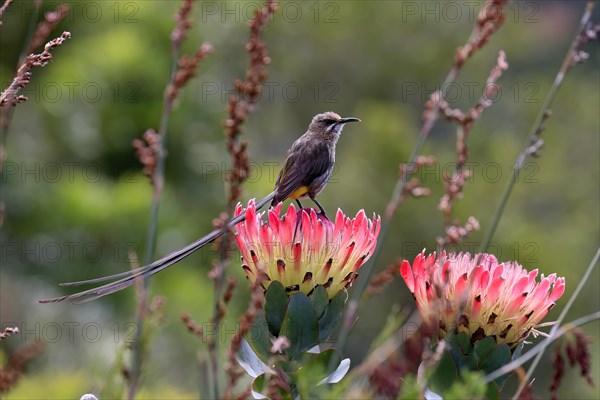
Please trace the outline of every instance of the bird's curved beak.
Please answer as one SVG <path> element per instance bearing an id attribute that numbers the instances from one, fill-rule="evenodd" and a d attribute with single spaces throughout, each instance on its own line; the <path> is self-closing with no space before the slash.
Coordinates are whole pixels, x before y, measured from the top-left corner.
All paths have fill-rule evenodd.
<path id="1" fill-rule="evenodd" d="M 339 124 L 344 124 L 350 122 L 361 122 L 361 120 L 357 118 L 351 117 L 347 117 L 349 118 L 342 118 L 336 123 Z"/>

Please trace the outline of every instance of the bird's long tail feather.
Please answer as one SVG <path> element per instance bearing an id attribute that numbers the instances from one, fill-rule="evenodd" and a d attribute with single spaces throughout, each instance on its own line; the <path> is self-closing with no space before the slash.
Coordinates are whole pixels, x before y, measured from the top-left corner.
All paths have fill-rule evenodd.
<path id="1" fill-rule="evenodd" d="M 73 294 L 45 300 L 40 300 L 39 303 L 49 303 L 65 301 L 78 300 L 73 302 L 75 304 L 85 303 L 121 290 L 130 286 L 139 280 L 149 277 L 178 262 L 219 237 L 224 234 L 230 229 L 245 219 L 245 214 L 242 214 L 230 220 L 227 225 L 222 228 L 213 231 L 192 243 L 150 264 L 138 268 L 113 275 L 92 279 L 74 282 L 63 283 L 60 285 L 67 287 L 101 283 L 102 282 L 117 280 L 98 287 L 83 291 Z M 255 204 L 257 211 L 273 199 L 275 192 L 273 192 Z"/>

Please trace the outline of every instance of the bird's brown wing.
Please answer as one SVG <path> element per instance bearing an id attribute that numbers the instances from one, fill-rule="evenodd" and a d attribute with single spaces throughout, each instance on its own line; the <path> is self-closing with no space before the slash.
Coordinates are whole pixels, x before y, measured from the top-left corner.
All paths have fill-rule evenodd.
<path id="1" fill-rule="evenodd" d="M 322 142 L 314 144 L 306 144 L 290 151 L 283 168 L 280 173 L 275 186 L 275 195 L 273 203 L 277 203 L 286 199 L 298 189 L 304 186 L 310 187 L 312 182 L 321 178 L 327 173 L 331 166 L 329 151 L 326 143 Z"/>

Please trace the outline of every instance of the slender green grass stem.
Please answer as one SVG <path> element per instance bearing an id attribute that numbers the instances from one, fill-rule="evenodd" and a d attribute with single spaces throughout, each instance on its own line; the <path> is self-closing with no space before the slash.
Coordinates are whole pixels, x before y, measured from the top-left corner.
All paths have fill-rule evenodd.
<path id="1" fill-rule="evenodd" d="M 574 38 L 545 100 L 527 137 L 522 150 L 515 161 L 512 178 L 508 183 L 502 195 L 499 205 L 487 230 L 481 245 L 481 253 L 486 251 L 497 228 L 504 211 L 513 188 L 518 179 L 526 159 L 529 154 L 529 149 L 540 133 L 548 112 L 569 68 L 571 67 L 574 54 L 577 50 L 578 37 L 590 19 L 594 5 L 595 0 L 591 0 L 587 4 Z"/>
<path id="2" fill-rule="evenodd" d="M 542 354 L 545 349 L 551 343 L 571 330 L 578 327 L 594 321 L 600 320 L 600 310 L 577 319 L 568 323 L 562 328 L 558 329 L 555 334 L 545 339 L 526 353 L 495 371 L 494 371 L 483 378 L 485 383 L 489 383 L 502 376 L 516 369 L 537 355 Z M 518 398 L 518 394 L 514 395 L 513 399 Z"/>
<path id="3" fill-rule="evenodd" d="M 177 69 L 177 65 L 180 53 L 179 44 L 174 42 L 172 50 L 172 57 L 169 81 L 164 92 L 164 100 L 158 134 L 159 138 L 159 151 L 157 155 L 157 160 L 154 178 L 155 179 L 149 216 L 149 224 L 147 232 L 145 254 L 144 256 L 145 264 L 151 263 L 155 253 L 160 202 L 164 185 L 164 179 L 166 148 L 166 137 L 168 130 L 168 126 L 172 108 L 172 102 L 169 98 L 167 89 L 173 81 Z M 147 302 L 147 295 L 142 299 L 138 299 L 138 308 L 136 318 L 136 334 L 132 346 L 132 355 L 131 382 L 128 389 L 128 399 L 134 399 L 142 367 L 142 337 L 144 325 L 145 309 Z M 145 277 L 143 281 L 143 293 L 147 293 L 149 282 L 149 277 Z"/>
<path id="4" fill-rule="evenodd" d="M 600 248 L 598 248 L 597 252 L 588 266 L 586 271 L 572 295 L 570 297 L 567 303 L 560 314 L 555 324 L 550 331 L 548 339 L 543 341 L 538 345 L 539 349 L 535 358 L 528 370 L 526 375 L 521 382 L 517 391 L 513 397 L 513 400 L 518 399 L 520 394 L 531 377 L 542 357 L 545 350 L 551 341 L 555 340 L 558 336 L 559 327 L 576 299 L 587 282 L 594 268 L 598 263 L 600 256 Z"/>

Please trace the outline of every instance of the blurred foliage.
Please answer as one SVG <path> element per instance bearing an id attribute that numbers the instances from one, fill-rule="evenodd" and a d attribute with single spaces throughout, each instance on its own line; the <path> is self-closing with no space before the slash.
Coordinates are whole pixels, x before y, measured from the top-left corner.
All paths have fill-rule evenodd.
<path id="1" fill-rule="evenodd" d="M 0 323 L 14 323 L 24 332 L 3 344 L 8 352 L 21 343 L 43 338 L 50 344 L 9 398 L 75 398 L 104 384 L 119 348 L 134 332 L 134 293 L 132 289 L 79 307 L 66 304 L 39 305 L 35 301 L 64 293 L 57 283 L 115 273 L 128 268 L 127 249 L 143 252 L 151 192 L 130 143 L 148 128 L 157 128 L 170 62 L 170 34 L 179 1 L 67 2 L 72 10 L 53 35 L 69 30 L 73 38 L 56 50 L 52 63 L 35 72 L 26 92 L 30 100 L 16 108 L 8 135 L 1 189 L 6 212 L 0 236 L 2 244 Z M 383 214 L 393 187 L 400 162 L 407 161 L 417 137 L 423 105 L 429 94 L 439 87 L 452 63 L 455 48 L 466 41 L 479 5 L 469 2 L 293 2 L 283 2 L 264 34 L 272 61 L 263 95 L 244 128 L 254 169 L 244 193 L 248 199 L 270 193 L 287 147 L 305 130 L 312 115 L 331 109 L 345 116 L 360 117 L 363 123 L 347 128 L 339 142 L 336 173 L 319 199 L 326 209 Z M 572 69 L 561 88 L 543 134 L 545 142 L 542 158 L 529 160 L 516 185 L 490 250 L 502 260 L 515 259 L 526 267 L 566 276 L 568 297 L 600 242 L 598 46 L 591 44 L 589 61 Z M 452 106 L 467 107 L 476 101 L 500 48 L 506 51 L 510 67 L 500 80 L 502 93 L 476 124 L 468 143 L 474 174 L 454 212 L 463 220 L 472 215 L 480 220 L 483 229 L 467 239 L 462 249 L 475 251 L 508 180 L 512 178 L 512 166 L 566 52 L 584 5 L 583 1 L 509 2 L 506 24 L 466 66 L 453 87 Z M 163 255 L 205 234 L 226 203 L 224 179 L 231 161 L 225 150 L 223 127 L 227 100 L 236 78 L 243 78 L 248 60 L 244 48 L 248 33 L 246 24 L 259 2 L 211 1 L 194 3 L 195 26 L 182 49 L 190 54 L 205 40 L 212 42 L 216 51 L 200 64 L 198 76 L 185 88 L 172 113 L 167 142 L 166 184 L 161 205 L 156 256 Z M 166 295 L 166 327 L 158 334 L 143 377 L 141 398 L 194 398 L 198 385 L 197 352 L 206 348 L 178 319 L 184 309 L 209 331 L 213 284 L 206 275 L 216 254 L 209 247 L 152 280 L 152 292 Z M 441 121 L 436 125 L 423 153 L 436 155 L 438 165 L 419 177 L 432 189 L 431 197 L 408 201 L 397 210 L 375 268 L 380 270 L 401 257 L 412 259 L 424 247 L 434 250 L 436 236 L 442 235 L 443 217 L 436 207 L 443 190 L 441 175 L 455 162 L 454 127 Z M 365 303 L 345 354 L 357 366 L 387 318 L 392 303 L 411 309 L 414 301 L 399 279 L 388 290 Z M 4 86 L 12 79 L 20 52 L 26 45 L 31 22 L 38 20 L 33 1 L 18 1 L 9 6 L 0 29 L 0 80 Z M 240 279 L 218 339 L 222 349 L 227 347 L 250 297 L 242 270 L 234 260 L 228 272 Z M 597 270 L 570 314 L 572 319 L 600 308 Z M 564 383 L 558 395 L 565 398 L 591 398 L 598 389 Z M 537 370 L 534 392 L 546 395 L 550 376 L 549 362 Z M 600 383 L 598 341 L 593 344 L 593 374 Z M 595 339 L 600 335 L 598 322 L 585 329 Z M 566 300 L 562 300 L 547 318 L 555 318 Z M 42 2 L 42 10 L 52 9 L 58 2 Z M 566 380 L 581 380 L 569 370 Z"/>

